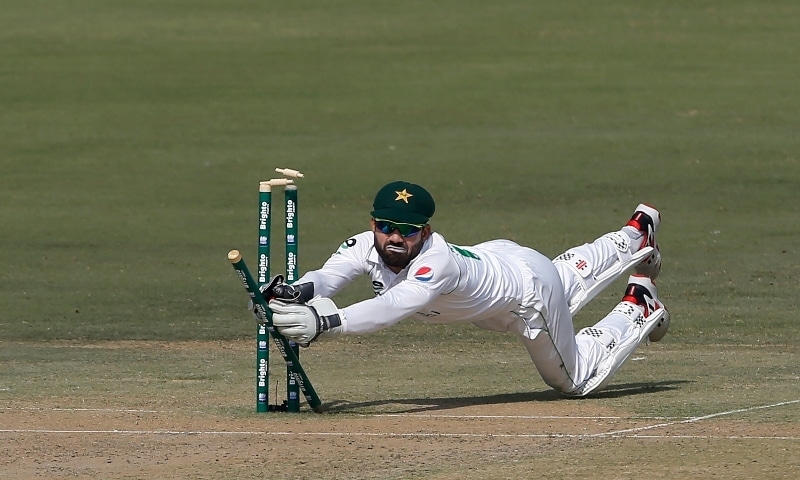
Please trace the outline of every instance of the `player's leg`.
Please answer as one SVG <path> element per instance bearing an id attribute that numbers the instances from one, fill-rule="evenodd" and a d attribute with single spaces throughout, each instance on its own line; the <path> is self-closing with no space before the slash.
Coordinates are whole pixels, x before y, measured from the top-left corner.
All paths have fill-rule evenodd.
<path id="1" fill-rule="evenodd" d="M 636 273 L 655 279 L 660 272 L 661 258 L 656 239 L 656 234 L 661 222 L 660 213 L 655 209 L 644 204 L 640 204 L 627 224 L 618 231 L 607 233 L 593 242 L 572 248 L 555 258 L 553 262 L 559 272 L 570 309 L 573 314 L 577 312 L 601 291 L 633 268 Z"/>
<path id="2" fill-rule="evenodd" d="M 574 390 L 566 393 L 571 396 L 584 396 L 600 390 L 606 386 L 614 374 L 645 339 L 659 331 L 662 338 L 669 323 L 669 314 L 664 305 L 657 297 L 656 287 L 650 278 L 640 275 L 632 275 L 621 302 L 604 318 L 593 326 L 582 329 L 575 338 L 579 349 L 600 349 L 602 355 L 595 365 L 594 372 L 589 379 Z"/>
<path id="3" fill-rule="evenodd" d="M 523 323 L 517 331 L 540 375 L 545 382 L 558 391 L 567 393 L 578 389 L 593 373 L 595 367 L 605 355 L 604 348 L 598 344 L 586 343 L 582 346 L 577 343 L 572 317 L 558 272 L 552 262 L 543 255 L 533 251 L 521 252 L 518 257 L 527 268 L 533 280 L 529 294 L 518 312 Z"/>

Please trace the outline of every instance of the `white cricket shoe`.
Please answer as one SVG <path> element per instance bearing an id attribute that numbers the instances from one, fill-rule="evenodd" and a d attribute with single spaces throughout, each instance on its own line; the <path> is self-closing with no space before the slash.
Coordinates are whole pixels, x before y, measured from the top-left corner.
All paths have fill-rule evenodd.
<path id="1" fill-rule="evenodd" d="M 648 340 L 652 342 L 660 341 L 665 335 L 668 329 L 670 320 L 670 315 L 664 304 L 657 297 L 657 289 L 652 279 L 647 276 L 634 274 L 629 277 L 629 282 L 624 295 L 622 301 L 636 304 L 644 308 L 644 313 L 645 320 L 650 317 L 659 310 L 665 311 L 662 317 L 648 334 Z"/>
<path id="2" fill-rule="evenodd" d="M 658 341 L 664 336 L 669 325 L 669 313 L 662 302 L 657 297 L 657 290 L 655 285 L 649 277 L 638 275 L 632 275 L 621 302 L 615 308 L 613 313 L 624 315 L 632 322 L 634 328 L 630 335 L 618 342 L 609 334 L 601 328 L 591 327 L 582 329 L 578 334 L 591 335 L 605 345 L 608 350 L 609 354 L 597 367 L 593 376 L 577 389 L 565 395 L 581 397 L 603 389 L 638 346 L 647 340 Z"/>
<path id="3" fill-rule="evenodd" d="M 656 234 L 659 228 L 661 221 L 661 216 L 659 211 L 648 205 L 644 204 L 640 204 L 636 209 L 631 219 L 627 222 L 626 226 L 630 226 L 642 232 L 644 236 L 640 248 L 647 246 L 653 247 L 653 253 L 642 262 L 634 268 L 634 272 L 639 275 L 643 275 L 653 280 L 657 278 L 661 269 L 661 256 L 659 247 L 656 238 Z"/>

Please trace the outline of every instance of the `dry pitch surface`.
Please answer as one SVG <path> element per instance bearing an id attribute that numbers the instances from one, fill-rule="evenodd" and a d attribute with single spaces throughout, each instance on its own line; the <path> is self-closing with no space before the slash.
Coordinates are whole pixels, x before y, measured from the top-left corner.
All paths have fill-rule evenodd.
<path id="1" fill-rule="evenodd" d="M 431 401 L 422 403 L 380 401 L 332 405 L 329 413 L 313 415 L 304 404 L 300 415 L 282 413 L 256 414 L 248 412 L 251 391 L 236 392 L 224 387 L 194 397 L 192 388 L 167 388 L 151 397 L 70 395 L 60 404 L 48 396 L 40 400 L 14 396 L 0 408 L 0 478 L 410 478 L 504 478 L 537 476 L 595 478 L 600 470 L 605 478 L 629 478 L 645 474 L 650 478 L 797 478 L 800 473 L 800 431 L 791 418 L 800 413 L 800 399 L 677 418 L 640 416 L 598 405 L 594 400 L 531 401 L 511 395 L 498 403 L 464 404 Z M 234 354 L 249 355 L 250 341 L 229 346 Z M 238 412 L 225 411 L 225 402 L 237 402 Z M 217 402 L 221 408 L 193 409 L 193 405 L 211 405 Z M 207 352 L 217 347 L 210 344 L 192 344 Z"/>

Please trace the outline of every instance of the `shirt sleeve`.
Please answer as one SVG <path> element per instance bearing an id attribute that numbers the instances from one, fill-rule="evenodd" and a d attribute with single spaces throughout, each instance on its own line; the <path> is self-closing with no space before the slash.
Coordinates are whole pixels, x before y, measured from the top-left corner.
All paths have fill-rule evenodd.
<path id="1" fill-rule="evenodd" d="M 410 316 L 430 303 L 437 297 L 439 293 L 419 283 L 404 280 L 386 292 L 382 295 L 356 303 L 342 309 L 345 319 L 345 329 L 343 333 L 356 334 L 369 333 L 389 327 Z"/>
<path id="2" fill-rule="evenodd" d="M 371 232 L 364 232 L 345 241 L 339 247 L 323 265 L 320 269 L 308 272 L 295 282 L 298 283 L 312 282 L 314 286 L 314 294 L 326 297 L 332 297 L 359 276 L 369 272 L 366 260 L 372 245 L 371 238 Z"/>
<path id="3" fill-rule="evenodd" d="M 460 270 L 453 260 L 445 243 L 437 239 L 433 246 L 414 259 L 408 267 L 407 277 L 378 296 L 354 304 L 342 309 L 345 317 L 344 333 L 356 334 L 373 332 L 393 325 L 435 303 L 440 296 L 452 292 L 460 280 Z"/>

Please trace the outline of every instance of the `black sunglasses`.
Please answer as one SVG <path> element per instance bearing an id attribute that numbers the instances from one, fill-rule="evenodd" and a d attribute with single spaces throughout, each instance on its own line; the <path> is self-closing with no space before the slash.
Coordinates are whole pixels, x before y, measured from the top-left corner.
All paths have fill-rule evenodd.
<path id="1" fill-rule="evenodd" d="M 426 225 L 421 225 L 401 223 L 394 222 L 382 219 L 374 219 L 376 226 L 383 234 L 390 235 L 396 230 L 404 237 L 412 237 L 420 233 Z"/>

